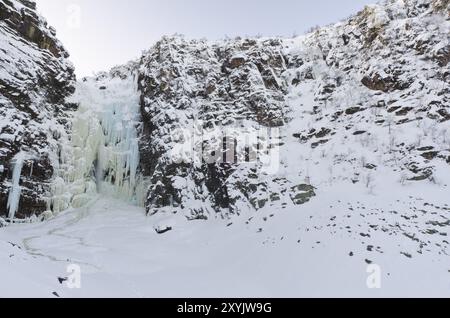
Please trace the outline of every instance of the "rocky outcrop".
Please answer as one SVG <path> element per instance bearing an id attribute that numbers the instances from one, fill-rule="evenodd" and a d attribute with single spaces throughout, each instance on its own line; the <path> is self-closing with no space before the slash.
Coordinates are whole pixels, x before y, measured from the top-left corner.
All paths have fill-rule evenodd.
<path id="1" fill-rule="evenodd" d="M 372 90 L 379 91 L 386 93 L 397 90 L 405 90 L 411 86 L 413 80 L 402 81 L 399 77 L 394 77 L 390 76 L 382 77 L 380 74 L 376 73 L 368 76 L 364 76 L 361 82 L 368 88 Z"/>
<path id="2" fill-rule="evenodd" d="M 151 186 L 147 203 L 148 213 L 156 213 L 158 209 L 167 207 L 174 208 L 180 207 L 190 209 L 190 215 L 203 218 L 208 210 L 236 213 L 236 186 L 232 180 L 239 166 L 234 158 L 228 161 L 206 162 L 201 157 L 198 163 L 191 161 L 193 156 L 204 154 L 203 150 L 209 147 L 220 153 L 219 158 L 234 149 L 236 141 L 234 136 L 215 136 L 219 139 L 229 137 L 226 145 L 222 146 L 220 142 L 205 139 L 200 141 L 200 153 L 190 155 L 187 162 L 178 163 L 170 153 L 174 148 L 182 147 L 187 138 L 195 138 L 195 133 L 205 130 L 220 132 L 237 127 L 245 122 L 251 126 L 267 128 L 283 126 L 285 119 L 284 113 L 286 109 L 285 96 L 286 83 L 281 79 L 281 75 L 286 69 L 286 62 L 283 52 L 283 41 L 274 39 L 264 40 L 245 39 L 225 42 L 213 43 L 204 41 L 186 40 L 180 36 L 164 38 L 145 54 L 142 59 L 139 71 L 139 88 L 141 92 L 141 104 L 144 123 L 144 135 L 141 145 L 141 165 L 143 174 L 151 178 Z M 243 195 L 250 199 L 248 193 L 244 191 Z M 174 134 L 178 130 L 183 136 Z"/>
<path id="3" fill-rule="evenodd" d="M 299 152 L 309 154 L 309 161 L 320 167 L 325 158 L 334 157 L 332 167 L 323 167 L 314 177 L 316 186 L 343 179 L 353 183 L 364 182 L 369 189 L 373 178 L 372 171 L 382 165 L 406 175 L 406 180 L 433 180 L 433 162 L 445 157 L 437 153 L 432 157 L 414 153 L 414 143 L 409 140 L 411 132 L 404 132 L 398 126 L 418 132 L 416 121 L 423 121 L 423 128 L 432 125 L 445 136 L 445 128 L 439 124 L 446 121 L 450 95 L 448 88 L 448 0 L 411 0 L 407 1 L 391 1 L 371 6 L 344 22 L 317 30 L 306 36 L 295 39 L 239 39 L 215 42 L 188 40 L 178 36 L 164 38 L 143 55 L 138 72 L 144 132 L 141 144 L 141 171 L 151 179 L 147 207 L 148 213 L 187 211 L 191 218 L 205 218 L 211 212 L 227 214 L 290 204 L 303 204 L 316 195 L 316 189 L 309 184 L 310 176 L 304 162 L 293 162 L 288 158 Z M 191 137 L 198 140 L 197 150 L 216 150 L 221 156 L 233 150 L 240 141 L 231 133 L 225 145 L 216 142 L 226 136 L 221 135 L 206 139 L 196 133 L 215 130 L 228 131 L 237 127 L 277 128 L 289 134 L 271 138 L 268 147 L 281 154 L 280 166 L 274 174 L 261 173 L 259 163 L 251 167 L 241 160 L 207 163 L 202 159 L 196 161 L 182 160 L 172 153 L 174 149 L 182 149 L 189 138 L 183 132 L 192 131 Z M 334 152 L 351 142 L 355 150 L 346 155 Z M 378 158 L 360 158 L 357 153 L 381 153 Z M 325 172 L 342 169 L 345 173 L 324 178 Z M 362 150 L 355 146 L 356 142 L 363 144 Z"/>
<path id="4" fill-rule="evenodd" d="M 33 1 L 1 0 L 0 5 L 0 179 L 0 216 L 9 216 L 8 198 L 12 183 L 15 156 L 21 151 L 27 154 L 21 173 L 20 181 L 21 193 L 19 206 L 15 217 L 22 218 L 34 215 L 38 215 L 47 209 L 45 198 L 49 195 L 48 184 L 53 176 L 54 165 L 57 164 L 58 140 L 68 127 L 69 121 L 68 111 L 75 107 L 65 101 L 66 97 L 73 93 L 75 77 L 72 65 L 67 60 L 68 54 L 56 37 L 55 30 L 47 25 L 46 21 L 36 13 L 36 5 Z"/>
<path id="5" fill-rule="evenodd" d="M 294 135 L 302 142 L 311 143 L 312 147 L 330 156 L 335 153 L 334 169 L 360 161 L 382 161 L 384 165 L 403 175 L 398 179 L 407 180 L 436 181 L 434 177 L 439 177 L 436 168 L 446 157 L 448 133 L 445 126 L 448 116 L 450 101 L 448 55 L 450 20 L 449 15 L 450 1 L 410 0 L 406 1 L 386 1 L 377 5 L 368 6 L 362 11 L 345 22 L 318 30 L 302 40 L 302 49 L 294 48 L 288 56 L 294 69 L 287 71 L 288 79 L 299 90 L 314 87 L 310 93 L 314 95 L 311 120 L 316 122 L 312 131 L 321 127 L 335 128 L 335 134 L 326 140 L 316 141 L 312 139 L 311 127 L 297 130 Z M 339 148 L 351 142 L 354 155 L 337 154 L 333 149 Z M 352 182 L 358 182 L 372 174 L 353 168 L 355 175 Z M 425 154 L 415 150 L 425 144 L 443 150 Z M 358 157 L 355 143 L 363 143 L 364 160 Z M 365 155 L 368 149 L 380 153 L 377 158 Z M 430 131 L 434 131 L 443 138 L 429 137 Z M 305 70 L 313 70 L 312 76 L 304 77 Z M 391 162 L 393 156 L 395 164 Z"/>

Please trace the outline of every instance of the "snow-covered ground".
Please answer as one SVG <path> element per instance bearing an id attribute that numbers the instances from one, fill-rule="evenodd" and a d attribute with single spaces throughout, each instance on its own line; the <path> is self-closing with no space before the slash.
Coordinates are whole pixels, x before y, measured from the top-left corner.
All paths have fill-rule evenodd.
<path id="1" fill-rule="evenodd" d="M 421 188 L 411 189 L 400 188 L 381 196 L 367 195 L 364 189 L 357 186 L 351 188 L 337 185 L 319 194 L 321 198 L 299 207 L 273 212 L 269 208 L 249 219 L 240 216 L 232 220 L 187 221 L 184 217 L 171 217 L 168 221 L 161 217 L 146 217 L 144 210 L 108 197 L 98 197 L 86 208 L 70 210 L 45 223 L 23 224 L 14 225 L 0 229 L 0 266 L 4 274 L 1 279 L 0 296 L 59 297 L 308 297 L 316 296 L 369 297 L 424 296 L 450 297 L 450 258 L 448 254 L 449 216 L 450 207 L 438 199 L 445 197 L 439 187 L 425 193 Z M 57 279 L 68 277 L 67 268 L 71 263 L 81 266 L 81 289 L 69 289 L 66 283 Z M 168 227 L 173 229 L 161 235 L 154 230 Z M 351 190 L 359 200 L 345 200 Z M 427 232 L 411 235 L 417 228 L 428 228 Z M 380 288 L 367 288 L 376 286 L 378 269 L 380 274 Z"/>

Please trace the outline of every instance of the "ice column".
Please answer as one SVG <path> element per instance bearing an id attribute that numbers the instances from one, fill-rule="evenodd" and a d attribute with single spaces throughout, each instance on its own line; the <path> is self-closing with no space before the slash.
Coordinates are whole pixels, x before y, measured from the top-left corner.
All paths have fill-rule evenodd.
<path id="1" fill-rule="evenodd" d="M 10 189 L 7 205 L 9 212 L 8 216 L 10 220 L 14 219 L 14 218 L 19 206 L 21 192 L 20 179 L 24 162 L 26 158 L 26 152 L 20 152 L 13 158 L 12 162 L 13 168 L 12 185 Z"/>

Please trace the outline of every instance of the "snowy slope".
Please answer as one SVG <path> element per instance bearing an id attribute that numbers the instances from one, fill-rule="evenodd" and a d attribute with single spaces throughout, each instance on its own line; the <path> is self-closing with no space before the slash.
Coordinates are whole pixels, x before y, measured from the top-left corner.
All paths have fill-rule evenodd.
<path id="1" fill-rule="evenodd" d="M 162 224 L 160 219 L 146 217 L 143 209 L 134 207 L 110 198 L 101 198 L 85 208 L 69 211 L 48 222 L 28 225 L 15 225 L 0 231 L 0 262 L 2 269 L 9 274 L 2 277 L 0 296 L 55 297 L 53 291 L 62 297 L 309 297 L 317 296 L 344 297 L 450 297 L 450 276 L 449 257 L 441 233 L 449 234 L 448 229 L 436 224 L 448 222 L 439 215 L 449 213 L 449 207 L 432 206 L 417 192 L 417 200 L 411 201 L 407 191 L 366 199 L 364 191 L 355 187 L 359 200 L 342 200 L 348 189 L 335 187 L 328 191 L 321 201 L 313 201 L 297 209 L 278 211 L 267 211 L 267 221 L 263 213 L 250 221 L 243 218 L 234 219 L 233 224 L 227 227 L 223 221 L 198 221 L 188 222 L 182 218 L 170 221 L 174 230 L 159 236 L 154 229 Z M 67 277 L 68 264 L 79 264 L 81 268 L 81 289 L 68 289 L 65 282 L 61 284 L 57 279 Z M 381 289 L 369 289 L 367 283 L 369 261 L 381 268 Z M 417 239 L 429 242 L 420 255 L 416 253 L 420 243 L 402 233 L 403 229 L 415 234 L 415 226 L 424 226 L 430 231 L 437 230 L 436 234 L 419 233 Z M 435 204 L 441 203 L 442 193 L 437 190 Z M 371 235 L 364 238 L 360 233 Z"/>

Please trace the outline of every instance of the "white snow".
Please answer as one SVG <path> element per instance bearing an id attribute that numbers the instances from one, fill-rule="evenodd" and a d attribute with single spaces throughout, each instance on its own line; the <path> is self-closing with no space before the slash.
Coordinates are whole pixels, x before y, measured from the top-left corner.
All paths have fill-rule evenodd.
<path id="1" fill-rule="evenodd" d="M 315 296 L 328 297 L 450 297 L 450 261 L 445 241 L 450 233 L 448 227 L 435 227 L 441 232 L 433 235 L 418 233 L 409 237 L 401 234 L 400 227 L 414 232 L 415 225 L 443 221 L 439 215 L 450 213 L 425 204 L 429 202 L 445 207 L 445 190 L 436 187 L 429 191 L 425 188 L 407 189 L 399 186 L 379 196 L 368 195 L 363 187 L 340 184 L 320 191 L 321 200 L 315 200 L 305 205 L 281 211 L 266 209 L 251 219 L 236 216 L 233 220 L 188 221 L 181 216 L 169 218 L 162 216 L 146 217 L 143 209 L 106 197 L 95 198 L 87 207 L 68 211 L 45 223 L 12 225 L 0 231 L 0 268 L 9 275 L 4 275 L 0 289 L 0 296 L 53 297 L 54 290 L 62 297 L 310 297 Z M 69 264 L 81 265 L 81 289 L 70 289 L 58 282 L 57 277 L 67 277 L 66 269 Z M 369 277 L 367 259 L 381 268 L 381 289 L 368 289 L 366 282 Z M 422 254 L 414 254 L 423 238 L 430 242 L 423 250 Z M 172 226 L 171 230 L 159 236 L 155 230 Z M 378 232 L 369 226 L 374 224 L 387 230 Z M 354 192 L 355 199 L 349 199 L 348 191 Z M 393 211 L 412 219 L 400 218 Z M 427 212 L 416 212 L 415 207 Z M 411 201 L 411 194 L 418 198 Z M 8 241 L 19 246 L 14 248 Z"/>

